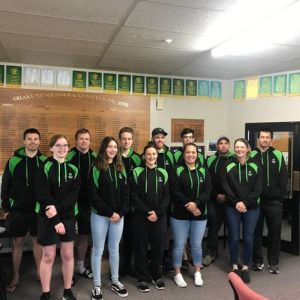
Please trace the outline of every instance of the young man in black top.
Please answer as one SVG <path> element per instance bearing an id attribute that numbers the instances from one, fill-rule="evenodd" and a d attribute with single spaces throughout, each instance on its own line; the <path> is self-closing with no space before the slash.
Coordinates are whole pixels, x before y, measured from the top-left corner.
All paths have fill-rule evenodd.
<path id="1" fill-rule="evenodd" d="M 32 237 L 33 249 L 33 253 L 35 260 L 38 278 L 39 276 L 39 267 L 41 259 L 41 248 L 37 242 L 37 218 L 34 211 L 35 207 L 36 199 L 34 190 L 36 173 L 39 167 L 47 159 L 38 150 L 40 143 L 40 134 L 38 130 L 34 128 L 30 128 L 24 131 L 23 138 L 24 146 L 15 151 L 13 156 L 7 163 L 3 174 L 2 181 L 1 192 L 2 206 L 7 215 L 8 232 L 13 239 L 12 253 L 13 271 L 13 277 L 7 288 L 7 292 L 14 292 L 19 282 L 19 271 L 22 258 L 24 240 L 28 230 Z"/>
<path id="2" fill-rule="evenodd" d="M 86 269 L 84 262 L 88 247 L 88 243 L 91 232 L 90 219 L 91 209 L 88 200 L 88 180 L 94 161 L 96 157 L 96 153 L 90 149 L 91 143 L 91 139 L 90 132 L 84 128 L 80 128 L 75 134 L 76 147 L 73 147 L 69 153 L 68 152 L 67 160 L 71 163 L 77 167 L 80 173 L 81 183 L 78 199 L 79 213 L 77 217 L 77 222 L 78 230 L 76 251 L 75 273 L 85 278 L 92 279 L 93 277 L 92 271 L 87 267 Z"/>
<path id="3" fill-rule="evenodd" d="M 207 160 L 207 166 L 209 170 L 211 176 L 212 182 L 212 190 L 209 203 L 208 201 L 208 226 L 207 245 L 206 254 L 203 259 L 203 265 L 208 266 L 215 260 L 217 252 L 218 242 L 218 233 L 225 219 L 225 215 L 224 204 L 226 200 L 222 186 L 221 181 L 221 173 L 231 156 L 234 154 L 230 152 L 230 142 L 228 136 L 220 136 L 217 141 L 217 150 L 215 154 L 211 156 Z"/>
<path id="4" fill-rule="evenodd" d="M 257 146 L 251 153 L 252 158 L 262 165 L 263 175 L 263 191 L 261 197 L 261 209 L 259 219 L 257 224 L 254 238 L 253 261 L 254 262 L 253 269 L 255 271 L 260 271 L 264 268 L 262 248 L 261 249 L 264 219 L 266 219 L 268 234 L 267 259 L 270 273 L 275 274 L 279 274 L 279 260 L 281 236 L 282 204 L 284 200 L 286 190 L 287 178 L 287 171 L 283 154 L 278 150 L 272 147 L 273 131 L 267 128 L 261 128 L 258 133 Z"/>

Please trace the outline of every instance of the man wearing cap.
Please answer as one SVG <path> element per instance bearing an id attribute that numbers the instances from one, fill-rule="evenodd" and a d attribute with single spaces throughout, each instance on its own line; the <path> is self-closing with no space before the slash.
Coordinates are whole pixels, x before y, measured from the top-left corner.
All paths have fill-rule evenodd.
<path id="1" fill-rule="evenodd" d="M 162 168 L 166 170 L 169 175 L 171 173 L 170 172 L 174 166 L 174 158 L 172 153 L 169 149 L 165 144 L 165 137 L 169 134 L 162 128 L 154 128 L 152 132 L 152 140 L 154 143 L 158 151 L 157 166 Z"/>
<path id="2" fill-rule="evenodd" d="M 194 143 L 195 139 L 194 134 L 194 130 L 190 128 L 185 128 L 181 131 L 181 135 L 182 141 L 183 146 L 188 143 Z M 182 149 L 176 149 L 174 153 L 175 164 L 178 165 L 182 163 L 183 161 L 183 153 Z M 198 155 L 197 162 L 199 166 L 203 166 L 205 164 L 205 160 L 204 155 L 200 152 L 202 151 L 198 150 Z"/>
<path id="3" fill-rule="evenodd" d="M 222 186 L 221 181 L 221 173 L 223 169 L 227 162 L 233 154 L 230 150 L 230 141 L 228 137 L 223 135 L 218 138 L 217 143 L 217 150 L 215 154 L 211 156 L 207 159 L 207 166 L 209 170 L 211 176 L 212 184 L 212 189 L 210 201 L 208 203 L 208 226 L 207 245 L 206 254 L 203 259 L 203 266 L 209 266 L 215 259 L 217 254 L 218 240 L 218 233 L 225 219 L 224 203 L 226 200 Z"/>

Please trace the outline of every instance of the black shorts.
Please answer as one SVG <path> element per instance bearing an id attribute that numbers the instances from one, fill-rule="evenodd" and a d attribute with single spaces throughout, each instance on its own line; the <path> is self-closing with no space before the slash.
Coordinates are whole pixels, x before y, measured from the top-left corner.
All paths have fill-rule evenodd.
<path id="1" fill-rule="evenodd" d="M 9 236 L 12 237 L 22 237 L 26 236 L 27 232 L 29 232 L 31 236 L 37 236 L 37 215 L 35 212 L 13 211 L 7 215 L 5 223 L 5 226 L 8 231 Z"/>
<path id="2" fill-rule="evenodd" d="M 90 225 L 91 209 L 89 208 L 79 208 L 79 213 L 77 216 L 78 234 L 87 235 L 91 234 L 91 223 Z"/>
<path id="3" fill-rule="evenodd" d="M 58 234 L 55 229 L 54 225 L 52 224 L 51 219 L 42 216 L 38 216 L 37 225 L 38 223 L 38 243 L 43 246 L 46 246 L 56 244 L 60 242 L 69 242 L 74 241 L 76 233 L 75 232 L 75 218 L 71 218 L 60 221 L 64 224 L 66 233 L 63 235 Z"/>

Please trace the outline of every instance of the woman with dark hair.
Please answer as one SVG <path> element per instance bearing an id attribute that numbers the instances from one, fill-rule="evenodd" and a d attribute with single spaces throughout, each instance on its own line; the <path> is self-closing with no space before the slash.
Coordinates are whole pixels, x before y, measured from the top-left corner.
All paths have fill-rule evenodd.
<path id="1" fill-rule="evenodd" d="M 80 186 L 80 181 L 78 171 L 76 167 L 66 160 L 69 148 L 68 138 L 61 134 L 56 134 L 50 140 L 49 144 L 53 157 L 47 159 L 44 165 L 39 168 L 36 180 L 35 190 L 38 201 L 35 209 L 38 214 L 38 242 L 42 247 L 42 259 L 40 265 L 40 275 L 43 293 L 40 298 L 42 300 L 47 300 L 51 299 L 50 292 L 50 285 L 52 269 L 56 253 L 56 246 L 60 241 L 60 251 L 62 263 L 62 270 L 64 282 L 63 300 L 74 300 L 76 299 L 71 290 L 72 278 L 74 266 L 74 260 L 73 253 L 75 234 L 75 217 L 78 212 L 76 200 L 77 200 Z"/>
<path id="2" fill-rule="evenodd" d="M 133 203 L 135 209 L 133 225 L 134 229 L 134 242 L 136 250 L 135 254 L 137 277 L 138 281 L 137 286 L 140 292 L 149 292 L 149 288 L 148 284 L 151 280 L 156 289 L 163 290 L 165 287 L 161 272 L 161 264 L 163 256 L 164 244 L 167 227 L 167 222 L 166 213 L 169 202 L 169 195 L 168 176 L 167 171 L 156 166 L 158 153 L 154 143 L 150 142 L 144 148 L 143 154 L 145 161 L 145 166 L 135 168 L 133 172 L 133 177 L 131 181 L 131 188 Z M 149 243 L 151 248 L 150 253 L 150 257 L 148 257 L 148 247 Z"/>
<path id="3" fill-rule="evenodd" d="M 197 164 L 197 160 L 198 150 L 196 144 L 192 143 L 187 143 L 183 149 L 183 162 L 172 171 L 170 178 L 170 184 L 171 198 L 173 202 L 171 210 L 171 225 L 174 239 L 173 254 L 173 263 L 175 271 L 174 281 L 178 287 L 186 287 L 187 284 L 181 273 L 182 256 L 188 239 L 190 239 L 192 259 L 195 270 L 194 277 L 194 284 L 197 286 L 202 286 L 203 282 L 200 270 L 202 263 L 202 241 L 207 221 L 207 202 L 209 198 L 211 186 L 210 180 L 210 176 L 207 169 Z"/>
<path id="4" fill-rule="evenodd" d="M 128 293 L 123 284 L 119 282 L 119 245 L 123 230 L 124 216 L 128 210 L 128 189 L 126 173 L 121 158 L 117 141 L 112 137 L 109 136 L 104 138 L 100 146 L 98 154 L 91 174 L 90 189 L 90 200 L 92 209 L 91 218 L 91 227 L 93 243 L 92 256 L 91 260 L 92 264 L 93 277 L 94 287 L 92 291 L 92 299 L 102 299 L 101 278 L 101 262 L 106 236 L 108 236 L 108 241 L 109 259 L 111 274 L 111 289 L 117 294 L 122 297 L 126 297 Z"/>
<path id="5" fill-rule="evenodd" d="M 245 283 L 250 283 L 250 276 L 248 271 L 248 267 L 252 257 L 254 229 L 255 229 L 259 214 L 259 209 L 260 195 L 262 191 L 262 173 L 260 165 L 248 156 L 251 150 L 248 141 L 243 138 L 238 138 L 234 143 L 234 148 L 235 154 L 227 164 L 222 177 L 222 184 L 226 197 L 226 205 L 225 209 L 227 221 L 229 248 L 233 271 L 239 275 Z M 243 249 L 243 263 L 242 270 L 239 270 L 237 265 L 239 252 L 240 229 L 242 223 Z"/>

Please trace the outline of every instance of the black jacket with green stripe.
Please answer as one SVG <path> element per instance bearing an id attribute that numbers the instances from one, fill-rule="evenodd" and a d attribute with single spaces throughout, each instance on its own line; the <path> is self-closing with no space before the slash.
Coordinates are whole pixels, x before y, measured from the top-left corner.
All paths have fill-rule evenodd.
<path id="1" fill-rule="evenodd" d="M 178 149 L 174 151 L 173 156 L 174 154 L 175 165 L 182 165 L 184 162 L 183 156 L 183 152 L 182 149 Z M 205 164 L 205 158 L 201 151 L 198 148 L 197 162 L 199 166 L 204 166 Z"/>
<path id="2" fill-rule="evenodd" d="M 79 208 L 83 209 L 87 209 L 90 207 L 88 199 L 88 181 L 91 169 L 92 169 L 96 155 L 96 153 L 90 149 L 89 150 L 88 152 L 84 154 L 79 151 L 76 147 L 73 147 L 67 156 L 67 160 L 69 161 L 78 168 L 80 175 L 81 181 L 81 185 L 78 198 L 78 202 Z"/>
<path id="3" fill-rule="evenodd" d="M 46 207 L 49 205 L 54 205 L 57 211 L 57 215 L 50 219 L 49 220 L 54 226 L 63 220 L 76 216 L 78 212 L 77 200 L 80 187 L 80 176 L 77 167 L 73 165 L 68 161 L 61 163 L 51 157 L 46 160 L 44 165 L 40 167 L 37 173 L 35 190 L 37 202 L 36 205 L 36 213 L 46 218 Z"/>
<path id="4" fill-rule="evenodd" d="M 260 149 L 256 148 L 251 152 L 251 156 L 256 162 L 261 164 L 263 172 L 263 188 L 262 197 L 264 201 L 268 199 L 269 200 L 279 199 L 281 201 L 284 199 L 286 190 L 287 178 L 287 170 L 282 152 L 272 147 L 270 147 L 267 151 L 263 152 Z"/>
<path id="5" fill-rule="evenodd" d="M 114 212 L 119 214 L 120 216 L 124 216 L 128 212 L 129 206 L 129 193 L 127 177 L 125 169 L 122 170 L 122 172 L 118 171 L 114 163 L 110 163 L 107 171 L 100 170 L 95 166 L 93 167 L 89 185 L 89 197 L 92 209 L 96 214 L 107 217 L 111 217 Z"/>
<path id="6" fill-rule="evenodd" d="M 173 154 L 166 145 L 163 150 L 164 151 L 158 152 L 157 165 L 157 166 L 166 170 L 169 175 L 174 166 L 174 158 Z"/>
<path id="7" fill-rule="evenodd" d="M 186 220 L 203 220 L 207 219 L 207 203 L 209 200 L 211 188 L 211 180 L 210 175 L 208 171 L 205 167 L 198 167 L 194 170 L 190 170 L 184 163 L 183 165 L 175 167 L 170 176 L 170 188 L 172 204 L 171 211 L 171 216 L 177 219 Z M 201 212 L 201 216 L 195 216 L 184 207 L 189 202 L 195 202 L 197 206 Z"/>
<path id="8" fill-rule="evenodd" d="M 131 193 L 133 201 L 133 205 L 135 213 L 147 216 L 150 211 L 155 211 L 158 218 L 166 215 L 167 210 L 169 203 L 169 194 L 168 175 L 165 169 L 157 167 L 151 169 L 146 166 L 144 167 L 138 167 L 134 169 L 133 174 L 133 178 L 131 178 Z"/>
<path id="9" fill-rule="evenodd" d="M 243 202 L 247 209 L 251 209 L 259 207 L 260 201 L 260 196 L 262 192 L 262 172 L 260 164 L 259 164 L 249 157 L 245 164 L 240 164 L 235 155 L 226 165 L 222 174 L 222 184 L 226 197 L 226 204 L 235 207 L 238 202 Z"/>
<path id="10" fill-rule="evenodd" d="M 128 154 L 126 157 L 122 155 L 122 161 L 124 165 L 127 175 L 128 181 L 132 177 L 133 171 L 135 168 L 140 166 L 141 164 L 141 159 L 140 155 L 136 153 L 133 149 L 130 149 Z"/>
<path id="11" fill-rule="evenodd" d="M 221 174 L 225 166 L 232 157 L 233 157 L 234 153 L 230 152 L 227 153 L 227 155 L 222 155 L 217 151 L 215 154 L 207 158 L 206 163 L 207 161 L 207 166 L 211 176 L 212 184 L 211 198 L 212 200 L 216 200 L 217 195 L 220 194 L 224 194 L 222 183 Z"/>
<path id="12" fill-rule="evenodd" d="M 28 211 L 34 212 L 35 205 L 36 201 L 34 190 L 35 190 L 35 179 L 36 173 L 38 169 L 43 163 L 47 158 L 39 152 L 32 158 L 26 156 L 25 150 L 24 146 L 15 151 L 13 157 L 9 159 L 5 167 L 2 179 L 1 191 L 2 207 L 6 212 L 15 210 L 24 211 Z"/>

